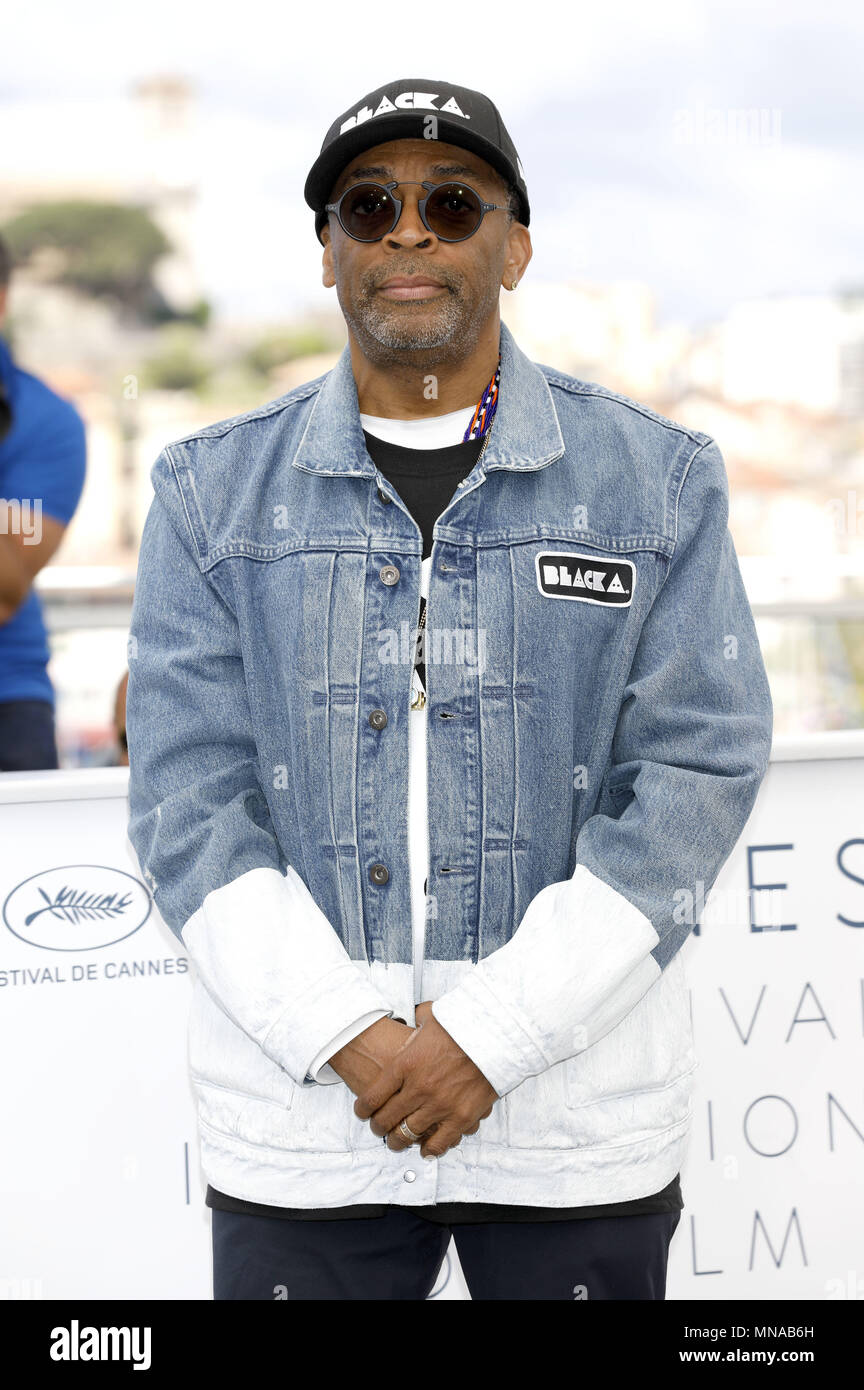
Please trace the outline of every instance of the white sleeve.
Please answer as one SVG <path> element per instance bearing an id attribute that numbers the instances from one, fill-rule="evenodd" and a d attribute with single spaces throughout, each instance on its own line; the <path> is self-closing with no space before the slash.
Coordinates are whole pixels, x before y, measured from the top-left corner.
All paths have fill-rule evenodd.
<path id="1" fill-rule="evenodd" d="M 326 1084 L 343 1080 L 328 1064 L 329 1060 L 343 1047 L 381 1017 L 393 1017 L 393 1012 L 377 1009 L 367 1013 L 345 1028 L 325 1046 L 319 1052 L 309 1067 L 306 1080 Z"/>
<path id="2" fill-rule="evenodd" d="M 126 716 L 130 755 L 128 836 L 162 919 L 184 945 L 210 993 L 234 1022 L 301 1086 L 310 1064 L 332 1039 L 366 1013 L 390 1010 L 390 1002 L 373 983 L 366 963 L 353 960 L 300 873 L 286 860 L 274 827 L 258 761 L 236 615 L 197 562 L 164 452 L 153 471 L 155 495 L 143 531 L 133 606 Z"/>

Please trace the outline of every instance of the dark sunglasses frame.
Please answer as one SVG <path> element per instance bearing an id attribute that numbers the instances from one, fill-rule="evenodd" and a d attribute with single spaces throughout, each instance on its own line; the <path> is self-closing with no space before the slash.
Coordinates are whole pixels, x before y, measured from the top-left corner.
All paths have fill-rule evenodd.
<path id="1" fill-rule="evenodd" d="M 394 180 L 385 184 L 369 181 L 362 181 L 346 189 L 336 203 L 325 204 L 325 212 L 335 212 L 341 227 L 351 238 L 367 244 L 381 240 L 395 229 L 401 217 L 404 202 L 393 194 L 392 190 L 399 186 L 421 186 L 428 190 L 425 196 L 418 201 L 418 210 L 424 226 L 440 240 L 450 243 L 462 241 L 475 234 L 481 224 L 486 213 L 495 210 L 507 210 L 508 205 L 497 205 L 485 202 L 475 188 L 458 181 L 448 180 L 441 183 Z M 443 237 L 431 227 L 426 216 L 426 205 L 429 197 L 437 190 L 450 187 L 464 189 L 472 193 L 479 200 L 480 214 L 476 226 L 462 237 Z M 346 225 L 341 213 L 341 204 L 348 195 L 362 187 L 378 188 L 386 192 L 394 205 L 395 215 L 392 224 L 377 236 L 369 238 L 356 236 Z"/>

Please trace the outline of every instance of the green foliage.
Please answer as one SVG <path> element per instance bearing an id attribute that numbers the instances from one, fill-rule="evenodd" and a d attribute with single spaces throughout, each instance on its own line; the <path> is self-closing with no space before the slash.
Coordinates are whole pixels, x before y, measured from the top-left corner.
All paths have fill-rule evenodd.
<path id="1" fill-rule="evenodd" d="M 182 315 L 183 319 L 201 328 L 207 327 L 212 317 L 212 303 L 205 298 L 199 298 L 195 303 L 192 308 Z"/>
<path id="2" fill-rule="evenodd" d="M 50 253 L 48 279 L 94 297 L 110 297 L 140 315 L 151 316 L 161 299 L 152 282 L 152 271 L 157 261 L 172 249 L 170 242 L 143 207 L 78 199 L 36 204 L 9 221 L 2 230 L 17 264 L 27 264 Z"/>
<path id="3" fill-rule="evenodd" d="M 140 375 L 142 385 L 154 389 L 199 391 L 207 382 L 211 373 L 211 365 L 199 349 L 199 332 L 193 328 L 179 324 L 164 330 L 161 335 L 160 349 L 143 364 Z"/>
<path id="4" fill-rule="evenodd" d="M 247 352 L 245 360 L 253 371 L 265 375 L 276 367 L 299 358 L 329 352 L 333 346 L 331 337 L 325 330 L 313 325 L 299 325 L 295 328 L 289 328 L 266 335 Z"/>

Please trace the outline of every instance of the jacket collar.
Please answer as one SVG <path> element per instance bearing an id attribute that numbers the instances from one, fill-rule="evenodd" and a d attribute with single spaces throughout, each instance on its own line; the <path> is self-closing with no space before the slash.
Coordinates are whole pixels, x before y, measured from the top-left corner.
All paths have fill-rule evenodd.
<path id="1" fill-rule="evenodd" d="M 550 464 L 564 453 L 564 442 L 549 386 L 541 370 L 519 348 L 504 322 L 500 326 L 501 369 L 498 404 L 488 443 L 478 467 L 483 475 L 491 469 L 534 470 Z M 368 453 L 360 419 L 358 398 L 351 362 L 350 348 L 347 344 L 335 366 L 325 377 L 292 462 L 295 467 L 322 475 L 375 476 L 376 468 Z"/>

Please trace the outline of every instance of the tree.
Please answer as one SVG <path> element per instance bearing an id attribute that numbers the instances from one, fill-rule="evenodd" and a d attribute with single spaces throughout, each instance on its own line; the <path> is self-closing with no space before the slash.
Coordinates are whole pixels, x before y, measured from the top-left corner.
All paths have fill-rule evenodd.
<path id="1" fill-rule="evenodd" d="M 48 279 L 94 297 L 111 299 L 142 319 L 166 318 L 166 302 L 153 281 L 152 272 L 158 260 L 174 248 L 144 208 L 122 204 L 81 200 L 65 200 L 42 203 L 25 210 L 6 224 L 3 231 L 17 264 L 41 264 Z"/>

